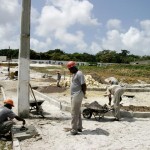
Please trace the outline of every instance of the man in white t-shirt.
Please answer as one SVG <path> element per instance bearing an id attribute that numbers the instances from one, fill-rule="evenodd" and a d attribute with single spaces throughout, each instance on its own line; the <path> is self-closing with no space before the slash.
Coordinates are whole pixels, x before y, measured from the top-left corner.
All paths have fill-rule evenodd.
<path id="1" fill-rule="evenodd" d="M 78 132 L 82 132 L 82 127 L 81 110 L 81 105 L 84 95 L 85 97 L 86 91 L 86 87 L 85 78 L 82 72 L 78 70 L 77 66 L 76 68 L 76 63 L 73 61 L 71 61 L 67 63 L 67 68 L 69 69 L 70 73 L 72 73 L 73 74 L 70 88 L 71 94 L 71 111 L 72 119 L 71 123 L 72 127 L 71 133 L 72 135 L 76 135 Z"/>
<path id="2" fill-rule="evenodd" d="M 114 108 L 113 112 L 115 119 L 113 120 L 119 121 L 120 119 L 120 101 L 123 99 L 121 97 L 125 91 L 125 89 L 119 85 L 110 85 L 112 86 L 108 87 L 107 92 L 109 99 L 109 103 L 111 106 L 111 101 L 113 98 L 113 104 L 114 102 L 113 107 Z"/>

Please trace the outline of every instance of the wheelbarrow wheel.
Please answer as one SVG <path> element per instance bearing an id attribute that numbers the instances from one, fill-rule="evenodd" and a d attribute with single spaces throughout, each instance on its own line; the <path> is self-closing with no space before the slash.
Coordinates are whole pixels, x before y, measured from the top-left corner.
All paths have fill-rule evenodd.
<path id="1" fill-rule="evenodd" d="M 89 109 L 84 109 L 82 114 L 84 118 L 89 119 L 91 118 L 92 114 L 91 110 Z"/>

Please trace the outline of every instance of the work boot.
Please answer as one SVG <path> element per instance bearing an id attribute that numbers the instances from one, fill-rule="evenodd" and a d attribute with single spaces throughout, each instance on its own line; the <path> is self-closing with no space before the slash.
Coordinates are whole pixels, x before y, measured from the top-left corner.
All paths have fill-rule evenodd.
<path id="1" fill-rule="evenodd" d="M 120 119 L 118 118 L 114 118 L 113 121 L 120 121 Z"/>
<path id="2" fill-rule="evenodd" d="M 78 129 L 78 132 L 82 132 L 82 129 Z"/>
<path id="3" fill-rule="evenodd" d="M 73 129 L 70 131 L 71 135 L 77 135 L 79 133 L 75 130 Z"/>

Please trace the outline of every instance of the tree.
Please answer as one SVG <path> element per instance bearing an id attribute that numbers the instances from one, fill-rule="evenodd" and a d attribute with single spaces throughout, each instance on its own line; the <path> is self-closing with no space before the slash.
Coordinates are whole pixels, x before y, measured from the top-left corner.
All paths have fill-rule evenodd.
<path id="1" fill-rule="evenodd" d="M 69 56 L 65 54 L 60 56 L 60 60 L 68 61 L 71 60 Z"/>
<path id="2" fill-rule="evenodd" d="M 82 57 L 82 61 L 91 62 L 96 62 L 96 58 L 95 55 L 92 55 L 87 53 L 83 53 Z"/>
<path id="3" fill-rule="evenodd" d="M 117 54 L 116 51 L 106 50 L 102 50 L 104 51 L 99 52 L 96 54 L 96 58 L 97 62 L 108 63 L 115 63 L 116 62 L 116 58 Z"/>
<path id="4" fill-rule="evenodd" d="M 30 50 L 30 59 L 37 59 L 37 54 L 34 50 Z"/>
<path id="5" fill-rule="evenodd" d="M 125 57 L 131 52 L 127 50 L 120 50 L 122 51 L 121 55 Z"/>
<path id="6" fill-rule="evenodd" d="M 50 50 L 45 53 L 50 54 L 56 53 L 59 54 L 64 54 L 64 52 L 59 49 L 54 49 L 56 50 Z"/>
<path id="7" fill-rule="evenodd" d="M 50 50 L 46 52 L 37 52 L 31 49 L 30 52 L 30 59 L 34 59 L 49 60 L 62 60 L 67 61 L 71 60 L 83 62 L 88 62 L 92 63 L 96 62 L 109 63 L 130 63 L 131 61 L 146 60 L 150 60 L 150 56 L 145 56 L 129 55 L 131 53 L 127 50 L 121 50 L 121 53 L 118 53 L 114 50 L 104 50 L 99 52 L 95 55 L 90 54 L 86 53 L 77 53 L 70 54 L 66 53 L 59 49 L 51 50 Z M 19 49 L 1 49 L 0 52 L 0 56 L 7 56 L 7 58 L 12 59 L 18 59 Z"/>
<path id="8" fill-rule="evenodd" d="M 73 53 L 72 56 L 74 61 L 80 61 L 78 60 L 82 61 L 82 54 L 78 53 Z"/>
<path id="9" fill-rule="evenodd" d="M 120 50 L 123 52 L 119 53 L 120 57 L 121 63 L 129 63 L 128 58 L 128 54 L 131 53 L 127 50 Z"/>

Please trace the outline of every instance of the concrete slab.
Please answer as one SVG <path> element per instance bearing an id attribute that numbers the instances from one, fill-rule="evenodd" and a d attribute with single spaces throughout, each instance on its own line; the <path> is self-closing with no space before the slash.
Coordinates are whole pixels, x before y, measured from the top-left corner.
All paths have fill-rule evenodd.
<path id="1" fill-rule="evenodd" d="M 36 129 L 33 125 L 27 126 L 25 128 L 21 128 L 23 127 L 19 125 L 14 125 L 12 129 L 12 135 L 13 139 L 24 140 L 35 136 L 39 135 Z"/>
<path id="2" fill-rule="evenodd" d="M 149 118 L 150 116 L 150 112 L 133 112 L 133 117 L 138 118 Z"/>
<path id="3" fill-rule="evenodd" d="M 133 112 L 132 111 L 128 111 L 122 110 L 121 109 L 120 114 L 122 118 L 126 117 L 124 118 L 128 117 L 126 118 L 132 118 L 133 116 Z"/>
<path id="4" fill-rule="evenodd" d="M 126 88 L 125 91 L 128 92 L 150 92 L 150 88 Z"/>

